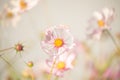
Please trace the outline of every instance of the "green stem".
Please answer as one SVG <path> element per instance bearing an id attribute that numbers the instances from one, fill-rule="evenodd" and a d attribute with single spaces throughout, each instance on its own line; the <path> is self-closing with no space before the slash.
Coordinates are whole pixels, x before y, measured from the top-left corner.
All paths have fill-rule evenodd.
<path id="1" fill-rule="evenodd" d="M 101 76 L 102 77 L 106 70 L 111 66 L 112 62 L 116 57 L 116 53 L 114 54 L 112 54 L 106 62 L 107 66 L 102 70 L 102 74 L 101 72 L 99 72 L 99 76 Z M 101 80 L 102 80 L 102 79 L 101 78 Z"/>
<path id="2" fill-rule="evenodd" d="M 0 58 L 4 61 L 11 67 L 13 66 L 5 59 L 5 58 L 0 55 Z"/>
<path id="3" fill-rule="evenodd" d="M 12 49 L 15 47 L 11 47 L 9 48 L 8 48 L 0 50 L 0 52 L 4 52 Z"/>
<path id="4" fill-rule="evenodd" d="M 15 75 L 18 80 L 19 78 L 14 67 L 13 67 L 11 63 L 9 63 L 9 61 L 5 59 L 5 58 L 0 55 L 0 58 L 4 61 L 6 62 L 9 67 L 7 67 L 12 69 L 10 70 L 14 73 L 14 77 Z"/>
<path id="5" fill-rule="evenodd" d="M 113 42 L 116 47 L 117 50 L 120 51 L 119 47 L 116 41 L 112 35 L 109 30 L 106 30 L 106 31 L 111 38 Z"/>
<path id="6" fill-rule="evenodd" d="M 35 76 L 34 75 L 33 70 L 34 69 L 30 68 L 31 72 L 30 74 L 31 80 L 35 80 Z"/>
<path id="7" fill-rule="evenodd" d="M 52 74 L 54 67 L 54 66 L 56 63 L 56 61 L 57 57 L 56 57 L 53 63 L 52 67 L 50 71 L 50 74 L 48 76 L 48 80 L 51 80 Z"/>

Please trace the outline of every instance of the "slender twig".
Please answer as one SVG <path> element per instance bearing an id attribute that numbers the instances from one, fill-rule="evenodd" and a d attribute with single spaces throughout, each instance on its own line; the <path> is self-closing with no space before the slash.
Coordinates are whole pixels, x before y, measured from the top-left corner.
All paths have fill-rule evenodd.
<path id="1" fill-rule="evenodd" d="M 50 71 L 50 74 L 48 76 L 48 80 L 51 80 L 51 78 L 54 67 L 55 66 L 57 57 L 56 57 L 53 63 L 52 67 Z"/>
<path id="2" fill-rule="evenodd" d="M 60 53 L 60 54 L 56 56 L 54 62 L 53 60 L 53 64 L 51 68 L 50 73 L 48 76 L 48 80 L 51 80 L 52 73 L 55 65 L 56 63 L 57 58 L 62 54 L 64 53 Z"/>
<path id="3" fill-rule="evenodd" d="M 6 53 L 3 52 L 13 49 L 15 47 L 9 47 L 11 48 L 7 48 L 2 50 L 0 50 L 1 55 L 0 53 L 0 57 L 1 56 L 5 55 Z"/>
<path id="4" fill-rule="evenodd" d="M 0 52 L 4 52 L 12 49 L 15 47 L 11 47 L 9 48 L 8 48 L 0 50 Z"/>
<path id="5" fill-rule="evenodd" d="M 31 79 L 34 80 L 35 80 L 35 79 L 34 75 L 31 75 Z"/>
<path id="6" fill-rule="evenodd" d="M 111 38 L 113 42 L 116 47 L 117 50 L 120 51 L 119 47 L 116 41 L 112 35 L 109 30 L 106 30 L 106 31 Z"/>
<path id="7" fill-rule="evenodd" d="M 14 71 L 15 69 L 12 65 L 12 64 L 8 62 L 10 61 L 7 61 L 4 57 L 0 56 L 0 58 L 8 64 L 8 66 L 10 66 Z"/>
<path id="8" fill-rule="evenodd" d="M 4 61 L 11 67 L 13 66 L 5 59 L 5 58 L 0 55 L 0 58 Z"/>
<path id="9" fill-rule="evenodd" d="M 33 70 L 34 69 L 30 68 L 31 73 L 30 74 L 31 80 L 35 80 L 35 76 L 34 75 Z"/>
<path id="10" fill-rule="evenodd" d="M 18 60 L 15 60 L 11 63 L 13 64 Z M 3 70 L 7 67 L 5 66 L 1 69 Z M 1 60 L 3 58 L 1 54 L 0 57 L 2 57 Z M 11 59 L 14 59 L 16 55 L 15 56 Z M 2 72 L 1 70 L 0 74 Z M 8 60 L 7 62 L 9 63 Z M 7 65 L 8 65 L 8 64 L 7 63 Z"/>
<path id="11" fill-rule="evenodd" d="M 16 70 L 12 65 L 12 64 L 8 62 L 10 61 L 7 61 L 4 57 L 0 56 L 1 59 L 6 62 L 9 67 L 10 65 L 11 70 L 16 74 L 14 75 L 17 75 Z M 18 79 L 18 76 L 17 77 Z"/>

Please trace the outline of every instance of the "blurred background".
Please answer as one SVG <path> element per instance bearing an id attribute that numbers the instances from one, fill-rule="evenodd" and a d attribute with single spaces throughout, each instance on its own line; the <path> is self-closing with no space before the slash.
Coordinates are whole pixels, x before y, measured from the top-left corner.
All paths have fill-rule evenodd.
<path id="1" fill-rule="evenodd" d="M 73 35 L 82 42 L 85 42 L 86 36 L 86 28 L 88 25 L 88 21 L 91 17 L 94 11 L 98 11 L 105 7 L 111 8 L 115 8 L 115 19 L 112 24 L 112 28 L 111 32 L 114 36 L 115 35 L 120 32 L 120 0 L 40 0 L 38 4 L 33 8 L 27 12 L 23 14 L 22 13 L 21 20 L 17 23 L 16 27 L 11 26 L 0 26 L 0 50 L 11 47 L 18 43 L 22 43 L 25 47 L 23 52 L 17 54 L 15 50 L 9 50 L 2 53 L 4 58 L 11 64 L 12 64 L 12 68 L 9 68 L 10 65 L 7 64 L 4 60 L 5 59 L 0 58 L 0 80 L 9 80 L 5 77 L 8 77 L 14 69 L 17 73 L 17 75 L 21 74 L 24 70 L 27 68 L 25 62 L 32 61 L 34 62 L 34 68 L 33 66 L 34 71 L 40 76 L 35 80 L 44 80 L 44 76 L 40 75 L 42 74 L 40 70 L 41 70 L 42 65 L 48 57 L 49 56 L 45 53 L 44 53 L 40 46 L 40 35 L 44 30 L 45 29 L 51 26 L 63 24 L 61 25 L 68 25 Z M 61 77 L 60 80 L 93 80 L 88 78 L 90 74 L 90 70 L 86 70 L 86 61 L 90 59 L 88 57 L 86 60 L 86 53 L 82 52 L 81 54 L 81 51 L 78 55 L 76 65 L 74 69 L 65 73 L 65 75 L 62 79 Z M 100 56 L 103 54 L 108 55 L 112 52 L 114 53 L 115 46 L 114 45 L 110 38 L 105 39 L 107 40 L 101 41 L 88 41 L 89 46 L 92 48 L 92 54 L 97 58 L 101 58 Z M 10 2 L 10 0 L 0 0 L 0 10 L 2 10 L 5 4 Z M 102 64 L 100 63 L 98 62 L 98 64 Z M 120 80 L 120 79 L 116 79 L 116 80 Z M 119 45 L 119 40 L 118 43 Z"/>

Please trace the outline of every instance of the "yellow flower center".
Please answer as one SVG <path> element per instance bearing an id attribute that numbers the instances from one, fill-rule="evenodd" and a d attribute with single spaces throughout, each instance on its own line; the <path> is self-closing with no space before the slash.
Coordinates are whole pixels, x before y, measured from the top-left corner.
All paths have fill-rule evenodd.
<path id="1" fill-rule="evenodd" d="M 55 39 L 54 43 L 55 47 L 61 47 L 64 43 L 62 39 L 56 38 L 58 39 Z"/>
<path id="2" fill-rule="evenodd" d="M 20 3 L 21 10 L 22 9 L 26 9 L 27 5 L 27 3 L 23 0 L 21 0 Z"/>
<path id="3" fill-rule="evenodd" d="M 13 18 L 14 14 L 12 12 L 8 12 L 6 15 L 7 18 Z"/>
<path id="4" fill-rule="evenodd" d="M 59 62 L 58 62 L 56 66 L 58 70 L 59 69 L 64 69 L 65 67 L 65 62 L 61 61 Z"/>
<path id="5" fill-rule="evenodd" d="M 99 20 L 98 23 L 99 28 L 100 27 L 104 27 L 105 24 L 103 20 Z"/>
<path id="6" fill-rule="evenodd" d="M 98 23 L 99 28 L 100 27 L 104 27 L 105 23 L 103 20 L 99 20 Z"/>

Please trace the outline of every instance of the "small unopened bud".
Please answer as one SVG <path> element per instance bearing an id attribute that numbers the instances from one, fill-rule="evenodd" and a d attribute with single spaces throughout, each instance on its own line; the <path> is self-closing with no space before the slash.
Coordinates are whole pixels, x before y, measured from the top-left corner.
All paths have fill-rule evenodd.
<path id="1" fill-rule="evenodd" d="M 34 65 L 32 61 L 29 61 L 27 64 L 28 67 L 33 67 Z"/>
<path id="2" fill-rule="evenodd" d="M 24 46 L 21 44 L 19 43 L 15 45 L 15 50 L 18 52 L 20 52 L 24 50 Z"/>

